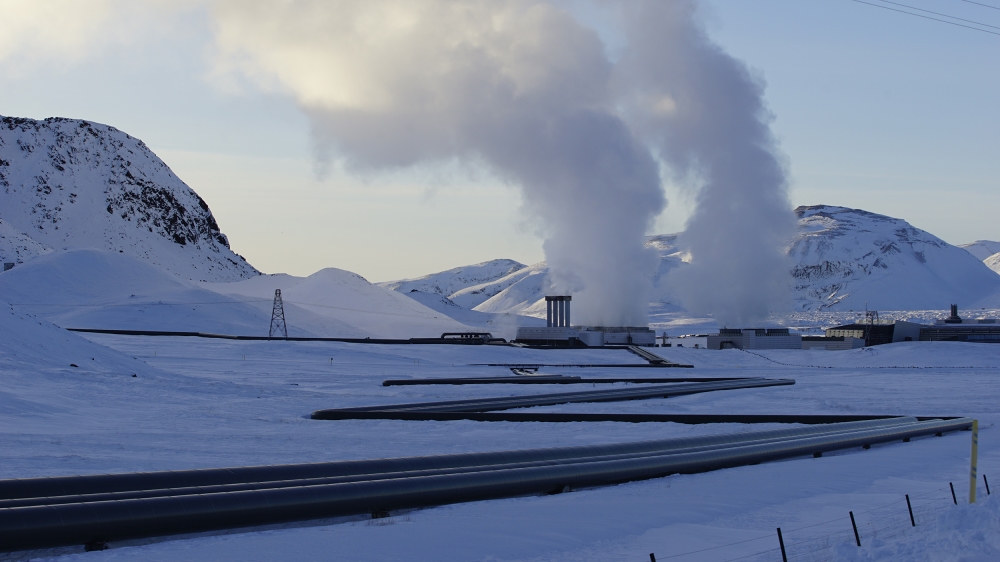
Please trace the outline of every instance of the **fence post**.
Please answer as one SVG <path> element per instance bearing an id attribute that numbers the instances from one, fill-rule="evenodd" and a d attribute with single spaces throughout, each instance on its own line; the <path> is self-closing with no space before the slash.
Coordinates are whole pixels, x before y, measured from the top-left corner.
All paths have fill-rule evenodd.
<path id="1" fill-rule="evenodd" d="M 911 503 L 908 494 L 906 496 L 906 501 L 911 522 L 911 526 L 915 527 L 915 521 L 914 516 L 912 510 Z"/>
<path id="2" fill-rule="evenodd" d="M 954 489 L 953 483 L 949 482 L 949 487 L 950 485 L 951 493 L 953 498 L 953 502 L 956 506 L 957 504 L 957 500 Z"/>
<path id="3" fill-rule="evenodd" d="M 969 500 L 970 504 L 975 503 L 976 499 L 977 469 L 978 445 L 978 420 L 973 420 L 972 425 L 971 445 L 970 466 L 970 477 Z"/>
<path id="4" fill-rule="evenodd" d="M 987 478 L 985 474 L 984 473 L 983 477 L 986 488 L 987 494 L 990 495 L 990 491 Z"/>
<path id="5" fill-rule="evenodd" d="M 788 562 L 787 556 L 780 527 L 777 527 L 777 534 L 783 562 Z"/>
<path id="6" fill-rule="evenodd" d="M 650 559 L 651 562 L 656 562 L 656 559 L 654 553 L 650 553 L 649 555 Z"/>
<path id="7" fill-rule="evenodd" d="M 855 519 L 853 515 L 853 511 L 849 511 L 850 518 L 852 525 L 856 541 L 857 546 L 860 547 L 861 545 L 860 537 L 857 528 Z"/>

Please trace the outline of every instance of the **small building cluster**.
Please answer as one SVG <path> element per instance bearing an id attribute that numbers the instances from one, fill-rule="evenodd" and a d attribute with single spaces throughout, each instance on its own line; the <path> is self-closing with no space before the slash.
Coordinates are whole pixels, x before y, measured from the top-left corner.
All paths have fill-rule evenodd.
<path id="1" fill-rule="evenodd" d="M 867 346 L 906 341 L 948 341 L 994 343 L 1000 343 L 1000 326 L 996 319 L 980 319 L 966 320 L 959 317 L 957 305 L 952 304 L 949 317 L 938 320 L 933 326 L 902 321 L 887 323 L 865 324 L 850 324 L 839 326 L 826 330 L 826 336 L 842 336 L 862 338 Z"/>
<path id="2" fill-rule="evenodd" d="M 789 333 L 788 329 L 781 328 L 753 329 L 721 329 L 719 334 L 709 335 L 707 341 L 707 349 L 812 349 L 841 350 L 908 341 L 947 341 L 1000 343 L 1000 323 L 995 319 L 965 320 L 958 316 L 957 306 L 952 304 L 950 317 L 939 320 L 933 325 L 929 325 L 903 321 L 854 323 L 826 329 L 825 336 L 803 336 Z"/>

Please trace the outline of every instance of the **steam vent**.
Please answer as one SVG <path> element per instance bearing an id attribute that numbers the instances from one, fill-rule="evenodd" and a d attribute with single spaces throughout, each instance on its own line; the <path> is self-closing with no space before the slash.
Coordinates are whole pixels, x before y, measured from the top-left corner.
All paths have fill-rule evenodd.
<path id="1" fill-rule="evenodd" d="M 655 332 L 647 327 L 617 327 L 571 326 L 571 296 L 563 296 L 546 296 L 547 327 L 520 327 L 515 342 L 535 346 L 568 347 L 599 347 L 607 345 L 634 345 L 651 347 L 655 345 Z"/>

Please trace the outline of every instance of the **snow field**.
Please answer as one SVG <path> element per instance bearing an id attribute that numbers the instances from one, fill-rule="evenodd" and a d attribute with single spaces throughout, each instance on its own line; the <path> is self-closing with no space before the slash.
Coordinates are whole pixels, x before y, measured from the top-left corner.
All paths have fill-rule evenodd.
<path id="1" fill-rule="evenodd" d="M 14 477 L 286 463 L 630 441 L 774 427 L 727 424 L 515 423 L 364 421 L 314 421 L 307 417 L 315 409 L 561 391 L 544 385 L 432 386 L 381 387 L 384 378 L 504 375 L 503 367 L 470 366 L 475 363 L 640 362 L 626 351 L 559 350 L 450 346 L 392 346 L 311 342 L 245 342 L 197 339 L 70 334 L 27 317 L 53 338 L 58 332 L 66 342 L 45 361 L 2 362 L 5 385 L 0 404 L 0 477 Z M 228 533 L 120 545 L 99 553 L 48 552 L 46 557 L 129 560 L 216 560 L 220 558 L 326 560 L 644 560 L 653 551 L 660 560 L 725 560 L 777 547 L 773 528 L 794 529 L 841 518 L 850 533 L 848 515 L 941 489 L 954 480 L 961 497 L 967 494 L 968 432 L 858 450 L 693 475 L 683 475 L 559 495 L 470 503 L 398 514 L 386 520 L 308 523 L 242 533 Z M 980 419 L 980 473 L 991 475 L 1000 460 L 996 430 L 1000 346 L 908 343 L 878 348 L 878 352 L 768 352 L 768 356 L 791 364 L 822 357 L 835 368 L 784 367 L 745 353 L 657 347 L 666 359 L 696 364 L 694 370 L 542 368 L 544 372 L 598 376 L 764 376 L 796 378 L 795 386 L 718 392 L 660 400 L 547 407 L 554 411 L 626 411 L 692 413 L 869 413 L 972 416 Z M 100 349 L 104 367 L 88 371 L 61 365 L 77 354 Z M 753 541 L 686 556 L 670 556 L 757 538 Z M 24 347 L 38 347 L 39 334 L 27 334 Z M 823 531 L 842 533 L 845 527 L 824 522 Z M 893 559 L 877 546 L 869 559 Z M 905 368 L 914 362 L 936 366 L 930 370 Z M 788 541 L 806 538 L 805 531 L 786 534 Z"/>

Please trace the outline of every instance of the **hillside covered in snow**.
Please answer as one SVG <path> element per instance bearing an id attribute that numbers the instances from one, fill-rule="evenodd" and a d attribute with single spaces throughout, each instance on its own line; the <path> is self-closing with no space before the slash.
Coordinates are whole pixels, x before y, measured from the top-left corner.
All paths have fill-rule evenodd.
<path id="1" fill-rule="evenodd" d="M 0 260 L 20 264 L 54 249 L 89 248 L 111 251 L 142 259 L 189 280 L 230 281 L 257 276 L 260 272 L 232 251 L 205 201 L 173 173 L 142 141 L 110 126 L 74 119 L 53 118 L 39 120 L 0 116 Z"/>
<path id="2" fill-rule="evenodd" d="M 525 265 L 513 260 L 505 259 L 497 259 L 472 265 L 459 267 L 417 278 L 377 283 L 378 286 L 404 293 L 408 293 L 415 290 L 425 293 L 432 293 L 444 296 L 449 296 L 466 287 L 492 282 L 525 268 Z"/>
<path id="3" fill-rule="evenodd" d="M 56 118 L 37 120 L 3 117 L 0 121 L 0 261 L 16 265 L 0 275 L 0 302 L 64 328 L 189 331 L 244 335 L 268 335 L 274 290 L 282 289 L 289 336 L 311 337 L 376 338 L 435 337 L 443 332 L 466 331 L 470 326 L 390 289 L 373 285 L 359 275 L 330 267 L 310 276 L 264 275 L 231 250 L 207 204 L 141 141 L 115 128 L 86 121 Z M 500 277 L 525 266 L 509 259 L 449 271 L 457 284 L 473 284 Z M 471 314 L 455 306 L 460 314 L 490 325 L 493 316 Z M 410 283 L 445 290 L 431 278 Z"/>
<path id="4" fill-rule="evenodd" d="M 899 219 L 855 209 L 831 206 L 812 206 L 795 209 L 799 220 L 799 232 L 787 251 L 794 261 L 795 297 L 797 310 L 834 309 L 863 309 L 867 303 L 871 308 L 893 310 L 942 308 L 950 303 L 958 303 L 964 307 L 983 306 L 982 302 L 996 297 L 1000 290 L 1000 278 L 973 255 Z"/>
<path id="5" fill-rule="evenodd" d="M 891 310 L 941 309 L 953 302 L 964 307 L 996 306 L 1000 297 L 1000 257 L 988 258 L 985 264 L 970 250 L 951 245 L 903 220 L 857 209 L 821 205 L 796 208 L 798 231 L 785 250 L 794 263 L 789 276 L 793 310 L 801 311 L 874 309 Z M 467 285 L 446 296 L 456 304 L 481 312 L 525 314 L 544 317 L 545 311 L 543 299 L 548 289 L 548 266 L 542 262 L 487 282 Z M 654 279 L 656 305 L 680 306 L 671 286 L 670 271 L 686 265 L 687 254 L 677 233 L 647 237 L 646 247 L 657 252 L 661 262 Z M 462 286 L 461 280 L 442 271 L 432 276 L 440 286 L 451 288 Z"/>
<path id="6" fill-rule="evenodd" d="M 971 243 L 958 245 L 959 247 L 964 249 L 982 261 L 984 261 L 991 256 L 1000 252 L 1000 242 L 996 241 L 982 240 L 978 240 Z"/>

